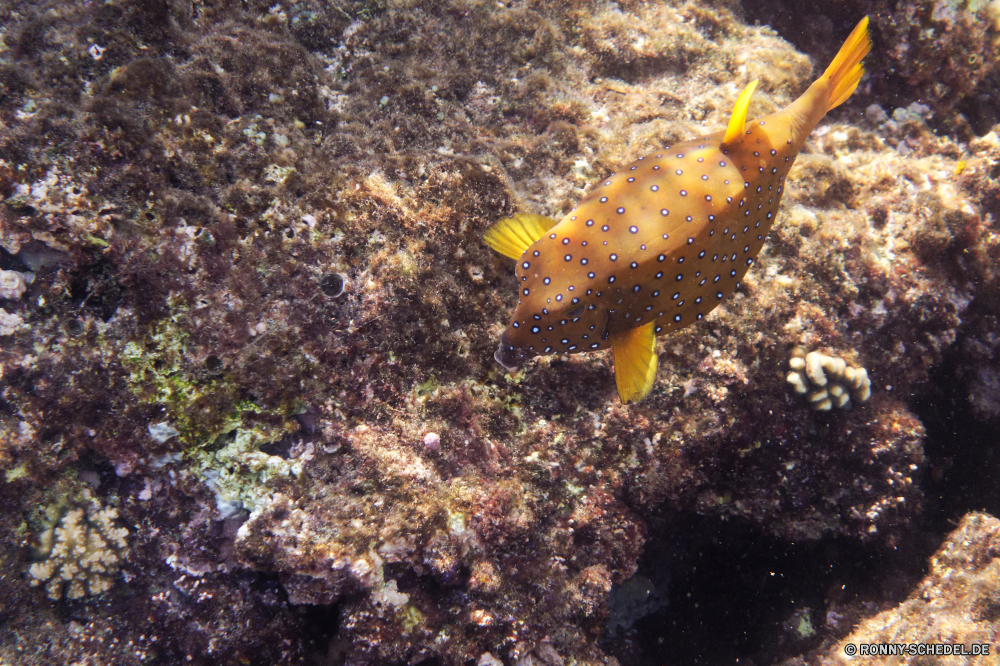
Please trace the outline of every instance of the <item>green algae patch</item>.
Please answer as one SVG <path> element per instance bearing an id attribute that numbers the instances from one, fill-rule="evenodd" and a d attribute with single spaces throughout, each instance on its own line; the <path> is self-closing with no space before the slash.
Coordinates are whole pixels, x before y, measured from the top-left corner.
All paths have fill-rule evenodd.
<path id="1" fill-rule="evenodd" d="M 278 441 L 297 429 L 296 425 L 248 400 L 236 401 L 236 389 L 226 378 L 225 374 L 206 376 L 196 371 L 188 349 L 188 334 L 185 329 L 187 307 L 175 306 L 173 315 L 156 323 L 146 338 L 127 342 L 120 357 L 127 372 L 128 387 L 142 402 L 165 406 L 164 421 L 177 433 L 176 438 L 183 450 L 191 471 L 214 492 L 219 513 L 225 517 L 246 508 L 250 510 L 278 484 L 300 478 L 303 463 L 262 452 L 261 448 Z M 290 405 L 289 413 L 303 410 L 301 403 Z"/>
<path id="2" fill-rule="evenodd" d="M 795 632 L 803 639 L 808 638 L 816 634 L 816 632 L 811 619 L 810 613 L 807 609 L 800 612 L 794 627 Z"/>
<path id="3" fill-rule="evenodd" d="M 190 362 L 186 345 L 188 334 L 181 323 L 185 308 L 178 308 L 172 316 L 156 323 L 148 336 L 141 340 L 132 340 L 126 343 L 119 357 L 127 373 L 126 382 L 132 393 L 144 403 L 164 405 L 167 412 L 167 421 L 177 429 L 179 441 L 186 445 L 197 445 L 204 440 L 205 433 L 218 429 L 221 423 L 228 420 L 235 390 L 222 378 L 214 377 L 199 379 L 189 370 Z"/>
<path id="4" fill-rule="evenodd" d="M 258 426 L 250 427 L 234 423 L 230 429 L 215 438 L 212 444 L 189 452 L 190 468 L 215 494 L 218 511 L 224 516 L 230 515 L 244 508 L 251 511 L 266 497 L 276 490 L 277 486 L 298 479 L 303 473 L 303 462 L 299 460 L 289 460 L 260 451 L 261 447 L 274 443 L 290 433 L 289 429 Z"/>
<path id="5" fill-rule="evenodd" d="M 408 604 L 401 610 L 401 623 L 405 631 L 410 633 L 424 626 L 427 620 L 426 615 L 412 604 Z"/>
<path id="6" fill-rule="evenodd" d="M 431 375 L 428 379 L 416 385 L 415 389 L 418 396 L 428 395 L 434 393 L 441 385 L 437 377 Z"/>

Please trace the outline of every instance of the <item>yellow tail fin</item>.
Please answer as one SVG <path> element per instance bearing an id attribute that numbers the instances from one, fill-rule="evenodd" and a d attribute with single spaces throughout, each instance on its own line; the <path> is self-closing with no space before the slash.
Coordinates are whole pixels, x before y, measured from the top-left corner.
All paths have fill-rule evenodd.
<path id="1" fill-rule="evenodd" d="M 867 15 L 857 25 L 849 36 L 832 62 L 824 73 L 824 77 L 829 77 L 832 83 L 829 102 L 827 112 L 847 100 L 856 88 L 864 72 L 864 68 L 861 62 L 871 49 L 872 44 Z"/>
<path id="2" fill-rule="evenodd" d="M 620 398 L 623 404 L 635 403 L 648 395 L 654 383 L 658 362 L 655 346 L 654 320 L 647 324 L 612 335 L 611 340 L 613 349 L 615 378 Z"/>

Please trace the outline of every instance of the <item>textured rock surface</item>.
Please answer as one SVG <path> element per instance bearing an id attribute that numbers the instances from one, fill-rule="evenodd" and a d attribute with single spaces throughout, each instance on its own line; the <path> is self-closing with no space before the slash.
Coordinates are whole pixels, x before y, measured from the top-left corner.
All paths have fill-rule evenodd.
<path id="1" fill-rule="evenodd" d="M 967 515 L 931 559 L 928 574 L 902 604 L 864 620 L 846 637 L 809 659 L 807 663 L 826 664 L 849 664 L 854 663 L 895 664 L 954 663 L 987 664 L 996 661 L 996 637 L 1000 628 L 1000 600 L 998 596 L 1000 581 L 1000 521 L 988 514 L 972 513 Z M 951 643 L 964 645 L 965 652 L 972 652 L 974 644 L 987 644 L 990 650 L 989 656 L 931 656 L 915 654 L 849 658 L 843 646 L 850 643 L 854 645 Z M 786 664 L 805 663 L 796 659 Z"/>
<path id="2" fill-rule="evenodd" d="M 0 2 L 0 269 L 35 276 L 18 298 L 5 299 L 0 367 L 0 539 L 0 606 L 19 609 L 0 622 L 0 658 L 15 662 L 172 663 L 296 663 L 320 655 L 338 664 L 490 661 L 606 663 L 600 642 L 610 588 L 634 574 L 640 553 L 665 537 L 646 528 L 664 513 L 737 524 L 785 544 L 840 539 L 889 552 L 916 531 L 925 497 L 925 427 L 913 409 L 942 382 L 962 387 L 977 424 L 998 414 L 988 360 L 997 358 L 998 138 L 935 133 L 920 108 L 892 114 L 895 102 L 864 91 L 819 128 L 791 173 L 779 221 L 741 291 L 703 323 L 662 341 L 658 383 L 646 402 L 620 406 L 606 355 L 548 357 L 506 376 L 491 356 L 516 300 L 512 266 L 481 245 L 480 234 L 494 219 L 520 210 L 555 215 L 570 208 L 599 177 L 661 145 L 725 126 L 735 96 L 753 77 L 762 79 L 750 112 L 772 112 L 799 94 L 819 67 L 765 27 L 747 27 L 735 6 L 700 3 L 299 2 L 295 4 Z M 46 523 L 36 508 L 57 503 L 77 483 L 87 483 L 131 533 L 122 576 L 98 599 L 52 603 L 26 576 Z M 871 400 L 834 416 L 816 413 L 787 390 L 788 356 L 795 346 L 834 351 L 872 377 Z M 932 108 L 946 129 L 962 124 L 943 101 Z M 815 620 L 819 640 L 843 630 Z M 888 30 L 906 15 L 891 14 L 874 27 Z"/>

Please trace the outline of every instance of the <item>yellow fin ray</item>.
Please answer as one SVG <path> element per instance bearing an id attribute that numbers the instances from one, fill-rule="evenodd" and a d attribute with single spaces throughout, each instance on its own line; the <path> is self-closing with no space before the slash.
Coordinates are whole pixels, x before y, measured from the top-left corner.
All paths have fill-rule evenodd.
<path id="1" fill-rule="evenodd" d="M 732 145 L 739 142 L 743 136 L 750 99 L 760 79 L 755 79 L 746 86 L 739 96 L 734 106 L 733 112 L 722 143 L 724 145 Z"/>
<path id="2" fill-rule="evenodd" d="M 519 259 L 526 249 L 541 237 L 558 222 L 542 215 L 528 214 L 517 214 L 512 217 L 499 220 L 489 227 L 484 233 L 483 238 L 487 246 L 501 254 L 515 260 Z"/>
<path id="3" fill-rule="evenodd" d="M 871 51 L 872 44 L 867 15 L 857 25 L 847 39 L 823 75 L 831 79 L 830 98 L 827 111 L 836 107 L 848 99 L 855 89 L 864 73 L 864 68 L 860 61 Z"/>
<path id="4" fill-rule="evenodd" d="M 625 404 L 636 402 L 644 398 L 651 390 L 655 379 L 658 362 L 655 346 L 655 335 L 654 331 L 655 321 L 648 322 L 648 324 L 612 335 L 610 339 L 613 347 L 615 377 L 620 399 Z"/>

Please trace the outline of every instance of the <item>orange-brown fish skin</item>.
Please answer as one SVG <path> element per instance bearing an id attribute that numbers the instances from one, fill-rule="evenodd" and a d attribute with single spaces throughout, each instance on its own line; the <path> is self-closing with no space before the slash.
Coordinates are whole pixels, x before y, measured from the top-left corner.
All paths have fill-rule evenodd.
<path id="1" fill-rule="evenodd" d="M 655 334 L 666 334 L 696 322 L 731 295 L 756 258 L 775 219 L 788 172 L 809 134 L 826 112 L 830 85 L 822 77 L 785 110 L 748 122 L 741 142 L 723 146 L 724 131 L 665 148 L 638 160 L 607 178 L 544 236 L 529 247 L 518 261 L 516 271 L 520 298 L 512 321 L 502 335 L 496 360 L 510 369 L 534 355 L 549 353 L 577 353 L 610 347 L 609 335 L 656 320 Z"/>

